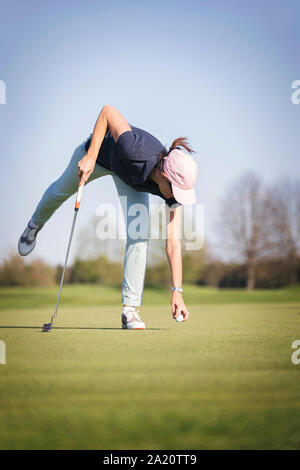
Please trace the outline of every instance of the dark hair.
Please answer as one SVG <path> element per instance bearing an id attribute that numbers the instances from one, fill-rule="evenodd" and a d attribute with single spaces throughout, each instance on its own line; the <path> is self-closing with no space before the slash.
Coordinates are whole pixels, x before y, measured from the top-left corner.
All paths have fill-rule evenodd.
<path id="1" fill-rule="evenodd" d="M 173 141 L 171 146 L 170 146 L 168 151 L 166 148 L 163 149 L 158 158 L 158 160 L 157 164 L 162 171 L 162 168 L 160 164 L 161 160 L 169 154 L 172 150 L 181 148 L 185 150 L 189 153 L 196 153 L 190 147 L 186 137 L 179 137 Z"/>
<path id="2" fill-rule="evenodd" d="M 175 139 L 169 149 L 168 154 L 173 150 L 176 148 L 180 148 L 181 147 L 190 153 L 195 153 L 194 150 L 191 149 L 188 142 L 187 143 L 186 137 L 180 137 L 176 139 Z"/>

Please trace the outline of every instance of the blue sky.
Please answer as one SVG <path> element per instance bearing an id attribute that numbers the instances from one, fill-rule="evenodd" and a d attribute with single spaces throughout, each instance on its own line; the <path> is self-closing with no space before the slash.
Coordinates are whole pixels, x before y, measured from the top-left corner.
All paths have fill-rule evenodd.
<path id="1" fill-rule="evenodd" d="M 168 146 L 177 136 L 187 136 L 197 155 L 199 174 L 196 188 L 198 200 L 205 205 L 205 235 L 212 241 L 217 239 L 214 222 L 219 200 L 228 184 L 245 171 L 254 170 L 270 183 L 282 177 L 298 178 L 300 168 L 300 106 L 291 103 L 292 82 L 300 78 L 300 30 L 299 26 L 300 4 L 298 0 L 266 0 L 148 1 L 33 1 L 12 1 L 0 2 L 1 19 L 0 32 L 0 79 L 6 83 L 6 105 L 0 105 L 0 149 L 2 172 L 1 193 L 2 209 L 1 258 L 10 248 L 15 249 L 17 241 L 45 189 L 65 168 L 75 147 L 90 133 L 103 104 L 112 104 L 122 112 L 131 124 L 149 131 Z M 68 200 L 55 214 L 40 233 L 35 255 L 53 263 L 63 262 L 72 217 L 73 201 Z M 118 202 L 112 178 L 108 176 L 91 184 L 86 189 L 78 223 L 77 234 L 88 225 L 100 202 Z"/>

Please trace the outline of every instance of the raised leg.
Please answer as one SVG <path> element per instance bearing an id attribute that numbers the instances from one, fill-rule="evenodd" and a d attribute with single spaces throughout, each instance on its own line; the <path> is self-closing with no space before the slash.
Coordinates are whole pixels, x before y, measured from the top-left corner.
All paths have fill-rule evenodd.
<path id="1" fill-rule="evenodd" d="M 44 225 L 60 205 L 77 191 L 79 182 L 78 171 L 78 163 L 86 153 L 84 146 L 84 142 L 76 148 L 70 161 L 66 169 L 60 177 L 48 187 L 38 205 L 32 217 L 33 222 L 37 225 Z M 89 178 L 88 183 L 99 177 L 113 173 L 96 164 L 93 174 Z"/>

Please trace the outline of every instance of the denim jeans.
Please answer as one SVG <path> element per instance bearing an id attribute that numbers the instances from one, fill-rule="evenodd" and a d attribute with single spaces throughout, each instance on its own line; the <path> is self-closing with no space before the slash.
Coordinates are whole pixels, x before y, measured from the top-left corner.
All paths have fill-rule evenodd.
<path id="1" fill-rule="evenodd" d="M 126 228 L 127 239 L 124 259 L 122 293 L 122 301 L 123 305 L 138 306 L 142 305 L 142 295 L 143 291 L 146 265 L 148 244 L 149 239 L 148 234 L 148 217 L 143 219 L 143 227 L 141 227 L 139 238 L 133 237 L 128 229 L 130 218 L 134 213 L 131 209 L 134 204 L 143 204 L 149 215 L 149 194 L 144 192 L 138 192 L 123 182 L 117 175 L 96 163 L 94 170 L 87 183 L 106 175 L 112 175 L 119 197 L 127 201 L 127 205 L 121 202 Z M 83 143 L 76 148 L 70 161 L 66 169 L 60 177 L 48 187 L 38 205 L 32 217 L 34 224 L 43 225 L 52 215 L 59 206 L 73 194 L 77 192 L 79 180 L 78 175 L 78 163 L 86 153 Z"/>

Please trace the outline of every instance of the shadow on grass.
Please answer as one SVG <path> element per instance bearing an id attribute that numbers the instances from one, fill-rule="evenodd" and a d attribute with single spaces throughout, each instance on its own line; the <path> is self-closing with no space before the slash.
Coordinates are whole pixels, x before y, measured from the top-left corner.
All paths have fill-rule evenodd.
<path id="1" fill-rule="evenodd" d="M 61 329 L 65 330 L 69 329 L 74 330 L 122 330 L 122 328 L 118 328 L 94 327 L 53 327 L 53 330 L 57 330 Z M 0 326 L 0 329 L 36 329 L 41 330 L 42 326 Z M 146 331 L 151 331 L 168 330 L 167 328 L 146 328 Z"/>

